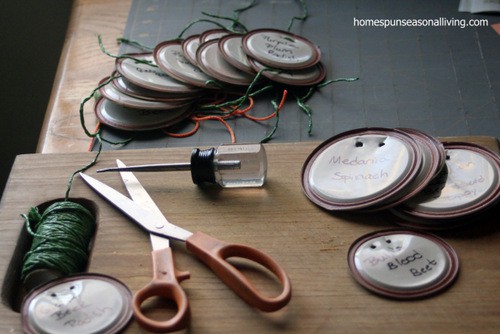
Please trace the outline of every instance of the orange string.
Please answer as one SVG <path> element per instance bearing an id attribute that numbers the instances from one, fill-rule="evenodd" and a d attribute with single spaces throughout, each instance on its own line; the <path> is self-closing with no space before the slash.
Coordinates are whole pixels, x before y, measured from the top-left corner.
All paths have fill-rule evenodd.
<path id="1" fill-rule="evenodd" d="M 234 132 L 227 122 L 226 122 L 224 118 L 220 116 L 208 115 L 210 116 L 205 116 L 201 117 L 193 116 L 192 119 L 195 120 L 199 121 L 212 120 L 217 120 L 221 122 L 227 129 L 229 133 L 231 138 L 231 142 L 235 144 L 236 140 Z"/>
<path id="2" fill-rule="evenodd" d="M 262 117 L 258 117 L 254 116 L 248 114 L 249 111 L 253 109 L 254 103 L 254 99 L 251 97 L 248 98 L 249 104 L 246 108 L 242 109 L 233 109 L 231 112 L 231 108 L 220 108 L 220 110 L 225 112 L 228 114 L 222 115 L 192 116 L 190 119 L 195 122 L 195 127 L 191 130 L 185 133 L 178 134 L 169 132 L 165 129 L 162 131 L 167 135 L 176 138 L 181 138 L 188 137 L 195 134 L 199 130 L 201 121 L 214 120 L 220 121 L 224 125 L 228 131 L 230 135 L 232 144 L 236 142 L 236 138 L 234 132 L 231 127 L 226 121 L 228 118 L 241 115 L 251 120 L 256 121 L 263 121 L 268 120 L 276 116 L 278 112 L 282 109 L 286 100 L 288 92 L 284 90 L 280 103 L 275 111 L 271 114 L 267 116 Z"/>
<path id="3" fill-rule="evenodd" d="M 90 152 L 91 152 L 94 145 L 95 139 L 95 137 L 92 137 L 88 148 L 87 151 Z M 96 126 L 93 133 L 96 134 L 98 131 L 100 127 L 100 122 L 97 122 Z"/>
<path id="4" fill-rule="evenodd" d="M 284 89 L 282 98 L 278 107 L 273 113 L 267 116 L 261 117 L 257 117 L 246 114 L 243 115 L 243 116 L 255 121 L 263 121 L 268 120 L 276 116 L 277 114 L 282 108 L 286 100 L 288 92 L 287 91 L 286 89 L 285 91 Z"/>
<path id="5" fill-rule="evenodd" d="M 180 133 L 180 134 L 169 132 L 165 129 L 162 129 L 163 132 L 167 135 L 171 137 L 178 138 L 183 138 L 188 137 L 195 134 L 198 130 L 200 126 L 200 122 L 191 118 L 191 120 L 193 120 L 195 124 L 194 128 L 191 130 L 185 133 Z"/>

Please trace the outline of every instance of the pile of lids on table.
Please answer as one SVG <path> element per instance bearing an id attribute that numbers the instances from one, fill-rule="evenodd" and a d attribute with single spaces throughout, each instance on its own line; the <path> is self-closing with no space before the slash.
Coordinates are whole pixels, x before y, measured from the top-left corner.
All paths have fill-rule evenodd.
<path id="1" fill-rule="evenodd" d="M 175 40 L 163 42 L 157 45 L 152 53 L 129 54 L 116 60 L 116 72 L 101 81 L 100 97 L 95 106 L 95 112 L 101 123 L 123 130 L 151 130 L 170 126 L 188 117 L 193 111 L 193 105 L 209 92 L 216 92 L 222 89 L 226 92 L 238 92 L 241 96 L 243 90 L 253 83 L 258 73 L 267 79 L 281 84 L 295 86 L 310 86 L 321 82 L 325 77 L 325 71 L 320 62 L 321 53 L 318 47 L 306 39 L 288 32 L 271 29 L 261 29 L 242 34 L 231 33 L 225 30 L 218 29 L 207 31 L 199 35 L 194 35 L 182 40 Z M 104 83 L 116 76 L 108 85 Z"/>
<path id="2" fill-rule="evenodd" d="M 397 217 L 397 223 L 404 226 L 428 230 L 452 228 L 473 221 L 478 215 L 495 206 L 500 200 L 500 158 L 498 154 L 484 147 L 469 143 L 449 142 L 442 143 L 428 134 L 412 129 L 362 128 L 339 134 L 325 141 L 312 152 L 305 162 L 302 171 L 302 183 L 305 194 L 312 202 L 325 209 L 333 211 L 355 210 L 367 212 L 388 209 Z"/>

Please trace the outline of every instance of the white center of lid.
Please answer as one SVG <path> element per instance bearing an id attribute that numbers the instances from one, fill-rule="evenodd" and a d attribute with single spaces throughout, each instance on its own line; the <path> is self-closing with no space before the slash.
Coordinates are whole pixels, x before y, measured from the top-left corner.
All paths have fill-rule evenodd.
<path id="1" fill-rule="evenodd" d="M 316 55 L 315 49 L 301 39 L 295 38 L 293 36 L 273 31 L 261 31 L 250 36 L 247 41 L 247 47 L 250 53 L 255 57 L 264 62 L 274 64 L 279 68 L 279 64 L 296 64 L 298 65 L 310 63 L 312 59 L 314 59 Z"/>
<path id="2" fill-rule="evenodd" d="M 103 333 L 114 325 L 122 316 L 127 302 L 118 289 L 111 283 L 95 279 L 88 279 L 62 283 L 50 288 L 33 299 L 29 306 L 30 321 L 38 333 L 77 333 Z"/>
<path id="3" fill-rule="evenodd" d="M 412 167 L 414 156 L 405 143 L 394 137 L 379 135 L 364 135 L 344 139 L 333 144 L 320 153 L 311 166 L 309 177 L 310 186 L 315 193 L 326 200 L 337 202 L 349 202 L 370 199 L 390 190 L 404 178 Z"/>
<path id="4" fill-rule="evenodd" d="M 483 155 L 470 150 L 460 149 L 452 149 L 447 151 L 446 169 L 447 173 L 440 179 L 445 182 L 439 183 L 439 179 L 424 190 L 425 191 L 413 200 L 410 200 L 410 205 L 416 209 L 436 212 L 443 211 L 448 211 L 454 209 L 462 209 L 475 204 L 479 202 L 489 195 L 494 187 L 498 184 L 498 171 L 490 161 Z"/>
<path id="5" fill-rule="evenodd" d="M 442 248 L 436 243 L 429 239 L 409 234 L 390 234 L 368 240 L 359 247 L 355 254 L 355 267 L 365 280 L 377 286 L 401 291 L 418 289 L 430 286 L 434 283 L 439 282 L 447 272 L 450 265 L 450 259 Z"/>

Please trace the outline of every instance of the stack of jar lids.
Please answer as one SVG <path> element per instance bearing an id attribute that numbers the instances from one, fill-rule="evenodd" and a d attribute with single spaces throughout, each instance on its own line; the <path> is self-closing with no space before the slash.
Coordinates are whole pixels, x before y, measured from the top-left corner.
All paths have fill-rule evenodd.
<path id="1" fill-rule="evenodd" d="M 231 33 L 227 30 L 216 29 L 206 31 L 199 35 L 190 36 L 182 41 L 176 40 L 163 42 L 156 46 L 154 53 L 155 61 L 164 72 L 182 82 L 201 88 L 218 88 L 217 82 L 223 85 L 248 86 L 253 82 L 257 73 L 265 68 L 263 75 L 269 79 L 283 84 L 299 86 L 313 85 L 323 80 L 325 76 L 325 71 L 319 62 L 321 55 L 319 48 L 305 38 L 284 31 L 272 29 L 260 29 L 251 31 L 245 34 Z"/>
<path id="2" fill-rule="evenodd" d="M 98 119 L 104 124 L 118 129 L 134 131 L 149 130 L 167 127 L 175 124 L 191 115 L 193 103 L 200 97 L 201 90 L 193 86 L 182 83 L 165 74 L 160 68 L 143 63 L 137 62 L 136 59 L 154 63 L 154 59 L 151 53 L 129 55 L 131 58 L 121 58 L 116 60 L 116 72 L 112 74 L 114 78 L 107 86 L 102 84 L 109 80 L 108 76 L 99 83 L 103 86 L 99 90 L 101 97 L 95 104 L 95 112 Z"/>
<path id="3" fill-rule="evenodd" d="M 110 126 L 126 130 L 146 130 L 171 126 L 192 114 L 193 105 L 203 94 L 222 88 L 237 91 L 252 84 L 258 72 L 262 70 L 262 75 L 271 81 L 294 86 L 307 86 L 317 84 L 325 78 L 325 71 L 320 62 L 321 53 L 318 47 L 304 38 L 284 31 L 269 29 L 262 29 L 251 31 L 245 34 L 237 34 L 221 29 L 215 29 L 180 40 L 172 40 L 163 42 L 157 45 L 152 53 L 130 54 L 116 60 L 116 73 L 120 76 L 100 89 L 102 98 L 96 103 L 95 112 L 101 122 Z M 153 66 L 135 60 L 149 61 Z"/>
<path id="4" fill-rule="evenodd" d="M 399 224 L 409 227 L 432 230 L 458 226 L 470 222 L 500 201 L 500 159 L 499 155 L 483 147 L 469 143 L 443 143 L 447 153 L 446 164 L 439 175 L 422 191 L 391 211 L 405 220 Z"/>
<path id="5" fill-rule="evenodd" d="M 377 211 L 391 208 L 398 216 L 408 218 L 401 224 L 424 229 L 455 227 L 457 220 L 490 207 L 498 201 L 500 185 L 499 176 L 500 164 L 498 155 L 484 148 L 469 144 L 443 144 L 428 134 L 411 129 L 364 128 L 349 131 L 335 136 L 320 144 L 308 157 L 302 169 L 302 186 L 307 197 L 316 204 L 328 210 L 337 211 L 353 210 L 364 211 Z"/>

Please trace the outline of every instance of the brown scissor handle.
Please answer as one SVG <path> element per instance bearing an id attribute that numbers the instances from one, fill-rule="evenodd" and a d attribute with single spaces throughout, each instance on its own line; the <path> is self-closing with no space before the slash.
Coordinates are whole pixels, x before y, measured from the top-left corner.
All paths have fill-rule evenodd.
<path id="1" fill-rule="evenodd" d="M 143 288 L 135 293 L 132 304 L 135 318 L 141 327 L 149 331 L 158 333 L 169 332 L 182 329 L 187 327 L 190 316 L 189 303 L 186 295 L 179 282 L 190 277 L 189 272 L 179 272 L 175 269 L 173 259 L 171 248 L 164 248 L 152 252 L 154 274 L 151 282 Z M 142 312 L 141 306 L 149 297 L 158 297 L 175 302 L 177 308 L 177 312 L 174 316 L 167 320 L 161 321 L 154 320 L 148 317 Z"/>
<path id="2" fill-rule="evenodd" d="M 248 246 L 237 244 L 230 244 L 226 243 L 200 232 L 196 232 L 186 240 L 186 247 L 190 251 L 211 268 L 224 283 L 246 302 L 250 305 L 266 312 L 270 312 L 278 310 L 287 305 L 291 297 L 291 284 L 287 274 L 282 267 L 269 256 L 257 249 Z M 231 257 L 238 257 L 250 260 L 263 266 L 271 271 L 280 281 L 283 289 L 279 295 L 274 297 L 266 296 L 259 292 L 251 282 L 235 267 L 226 260 Z"/>

